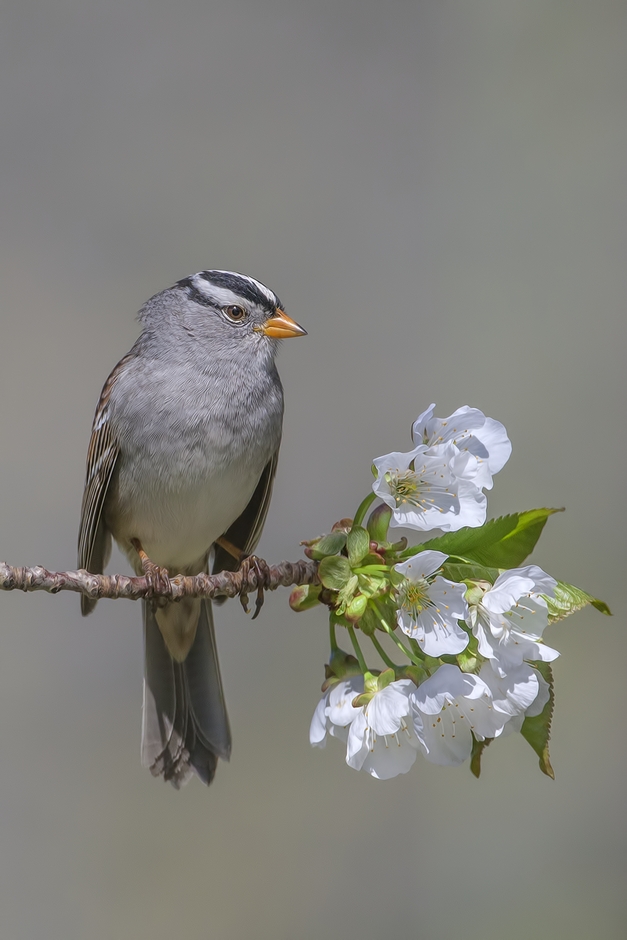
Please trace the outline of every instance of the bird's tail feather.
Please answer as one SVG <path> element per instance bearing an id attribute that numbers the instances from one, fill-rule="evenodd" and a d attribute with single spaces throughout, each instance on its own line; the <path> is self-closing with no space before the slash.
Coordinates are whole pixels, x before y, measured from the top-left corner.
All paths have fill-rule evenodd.
<path id="1" fill-rule="evenodd" d="M 230 759 L 231 738 L 218 661 L 210 600 L 203 600 L 194 642 L 184 662 L 175 662 L 167 649 L 150 603 L 143 600 L 145 653 L 144 694 L 142 738 L 142 762 L 156 776 L 161 775 L 178 789 L 194 773 L 208 786 L 215 774 L 218 758 Z"/>

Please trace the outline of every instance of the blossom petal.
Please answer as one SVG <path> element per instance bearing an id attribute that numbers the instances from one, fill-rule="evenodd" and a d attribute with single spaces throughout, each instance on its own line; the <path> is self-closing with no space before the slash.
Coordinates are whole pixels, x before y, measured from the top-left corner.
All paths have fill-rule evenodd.
<path id="1" fill-rule="evenodd" d="M 453 443 L 462 453 L 466 453 L 475 459 L 477 476 L 475 481 L 480 488 L 492 489 L 492 476 L 502 468 L 509 458 L 512 448 L 505 428 L 500 422 L 486 416 L 478 409 L 463 405 L 446 419 L 435 418 L 433 404 L 414 421 L 412 432 L 414 441 L 433 447 L 446 443 Z"/>
<path id="2" fill-rule="evenodd" d="M 367 752 L 361 768 L 377 779 L 385 780 L 408 772 L 415 762 L 419 745 L 417 739 L 410 729 L 406 728 L 389 737 L 377 737 L 372 749 Z"/>
<path id="3" fill-rule="evenodd" d="M 409 679 L 395 681 L 375 694 L 365 708 L 365 713 L 368 724 L 377 735 L 385 735 L 394 734 L 400 729 L 403 717 L 409 714 L 411 709 L 409 695 L 417 686 Z"/>
<path id="4" fill-rule="evenodd" d="M 310 726 L 310 742 L 311 746 L 324 747 L 326 744 L 327 725 L 326 718 L 326 698 L 324 695 L 319 701 L 314 713 Z"/>
<path id="5" fill-rule="evenodd" d="M 446 655 L 456 655 L 465 649 L 469 641 L 469 634 L 458 625 L 456 618 L 444 616 L 439 610 L 431 608 L 422 612 L 411 630 L 404 629 L 405 633 L 415 639 L 425 654 L 437 658 Z"/>
<path id="6" fill-rule="evenodd" d="M 320 747 L 325 747 L 327 734 L 346 740 L 346 729 L 362 709 L 352 707 L 352 700 L 364 690 L 363 676 L 352 676 L 334 684 L 327 690 L 319 701 L 314 713 L 310 726 L 310 745 Z"/>
<path id="7" fill-rule="evenodd" d="M 437 715 L 425 716 L 423 725 L 420 731 L 416 730 L 416 735 L 425 756 L 430 762 L 441 765 L 455 766 L 464 762 L 470 755 L 472 748 L 472 734 L 468 725 L 447 707 Z"/>
<path id="8" fill-rule="evenodd" d="M 352 722 L 361 709 L 352 707 L 352 700 L 364 690 L 363 676 L 352 676 L 332 686 L 329 692 L 326 714 L 331 723 L 338 726 L 346 726 Z"/>
<path id="9" fill-rule="evenodd" d="M 425 579 L 441 567 L 449 556 L 442 552 L 431 550 L 426 550 L 416 554 L 404 562 L 394 566 L 396 571 L 404 575 L 408 580 L 415 581 L 421 579 Z"/>
<path id="10" fill-rule="evenodd" d="M 527 664 L 523 663 L 505 677 L 498 677 L 487 662 L 480 671 L 479 676 L 486 684 L 490 690 L 495 709 L 511 717 L 526 712 L 538 696 L 540 686 L 537 671 Z"/>
<path id="11" fill-rule="evenodd" d="M 354 769 L 365 770 L 377 779 L 388 779 L 408 771 L 415 761 L 419 744 L 414 734 L 411 721 L 402 723 L 397 732 L 389 735 L 378 735 L 369 727 L 364 710 L 350 726 L 347 745 L 346 763 Z"/>
<path id="12" fill-rule="evenodd" d="M 462 673 L 457 666 L 444 664 L 411 695 L 414 723 L 414 730 L 427 759 L 435 763 L 450 765 L 461 763 L 470 755 L 472 744 L 472 733 L 480 740 L 500 735 L 509 716 L 494 709 L 489 686 L 478 676 Z M 421 724 L 416 720 L 422 712 Z"/>
<path id="13" fill-rule="evenodd" d="M 452 703 L 456 698 L 461 697 L 472 699 L 479 699 L 485 692 L 485 684 L 472 674 L 462 673 L 458 666 L 450 664 L 444 664 L 428 679 L 423 682 L 411 696 L 412 702 L 416 704 L 420 711 L 426 714 L 434 715 L 439 713 L 445 705 Z"/>
<path id="14" fill-rule="evenodd" d="M 402 526 L 425 531 L 435 528 L 452 531 L 464 526 L 481 524 L 485 519 L 485 498 L 478 488 L 466 480 L 458 479 L 449 465 L 461 456 L 454 445 L 448 444 L 430 450 L 421 444 L 409 453 L 392 453 L 375 459 L 374 464 L 377 471 L 377 478 L 373 484 L 373 491 L 393 509 L 391 526 Z M 463 494 L 466 505 L 461 505 L 459 491 Z M 464 457 L 464 467 L 468 463 Z"/>

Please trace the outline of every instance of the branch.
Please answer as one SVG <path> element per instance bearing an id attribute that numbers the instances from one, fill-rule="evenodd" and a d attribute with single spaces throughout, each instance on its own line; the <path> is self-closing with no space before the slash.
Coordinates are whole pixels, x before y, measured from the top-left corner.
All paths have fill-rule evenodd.
<path id="1" fill-rule="evenodd" d="M 224 571 L 214 575 L 200 574 L 193 576 L 178 575 L 170 579 L 169 590 L 159 590 L 145 577 L 131 577 L 117 574 L 111 575 L 93 574 L 83 569 L 77 571 L 51 572 L 40 566 L 31 568 L 10 566 L 0 561 L 0 590 L 45 591 L 51 593 L 67 591 L 83 594 L 93 599 L 105 598 L 125 598 L 136 600 L 141 598 L 162 596 L 173 600 L 182 596 L 212 598 L 218 596 L 233 597 L 257 590 L 257 572 L 252 568 L 248 573 Z M 303 560 L 294 563 L 284 562 L 267 568 L 264 589 L 275 590 L 279 587 L 310 584 L 318 581 L 318 566 L 316 562 Z"/>

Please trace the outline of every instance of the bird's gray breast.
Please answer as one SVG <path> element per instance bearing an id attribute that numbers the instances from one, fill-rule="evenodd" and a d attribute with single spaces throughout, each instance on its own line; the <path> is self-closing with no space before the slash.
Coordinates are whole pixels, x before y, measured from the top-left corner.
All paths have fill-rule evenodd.
<path id="1" fill-rule="evenodd" d="M 111 395 L 111 418 L 120 447 L 115 486 L 105 508 L 105 522 L 126 552 L 131 538 L 137 538 L 153 562 L 175 572 L 188 569 L 203 559 L 213 542 L 228 529 L 249 503 L 263 469 L 280 444 L 283 402 L 279 377 L 263 371 L 243 373 L 235 383 L 227 377 L 191 370 L 188 364 L 176 370 L 171 363 L 165 368 L 157 365 L 139 374 L 121 376 Z"/>

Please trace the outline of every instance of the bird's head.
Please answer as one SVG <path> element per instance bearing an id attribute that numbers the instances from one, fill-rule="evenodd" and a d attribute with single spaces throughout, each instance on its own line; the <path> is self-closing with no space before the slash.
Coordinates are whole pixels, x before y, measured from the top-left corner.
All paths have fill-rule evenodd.
<path id="1" fill-rule="evenodd" d="M 291 337 L 306 335 L 306 331 L 286 314 L 276 294 L 257 280 L 239 273 L 219 270 L 205 270 L 179 281 L 170 289 L 152 298 L 140 312 L 140 318 L 149 329 L 158 323 L 163 323 L 164 306 L 168 313 L 167 320 L 169 329 L 182 330 L 195 345 L 209 348 L 214 355 L 236 351 L 244 354 L 246 349 L 262 358 L 274 358 L 280 340 Z M 161 316 L 154 316 L 158 308 Z"/>

